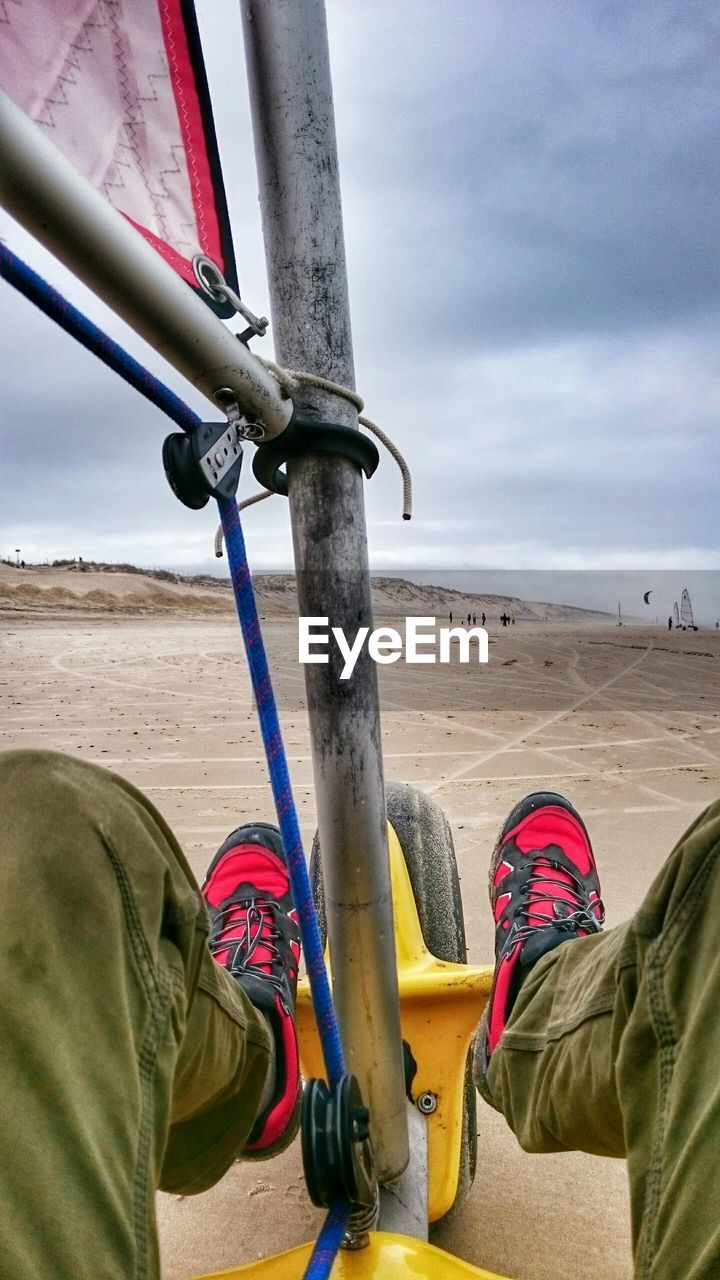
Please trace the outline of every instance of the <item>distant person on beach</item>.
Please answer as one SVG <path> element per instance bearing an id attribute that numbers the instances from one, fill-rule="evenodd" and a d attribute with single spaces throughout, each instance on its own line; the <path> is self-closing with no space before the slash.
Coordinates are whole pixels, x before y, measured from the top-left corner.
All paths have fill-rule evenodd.
<path id="1" fill-rule="evenodd" d="M 486 615 L 484 611 L 481 615 L 481 624 L 483 628 L 485 627 L 486 619 Z"/>
<path id="2" fill-rule="evenodd" d="M 450 610 L 449 615 L 449 621 L 451 625 L 453 621 L 453 612 L 454 611 Z"/>
<path id="3" fill-rule="evenodd" d="M 182 1195 L 204 1192 L 238 1160 L 268 1157 L 284 1149 L 298 1132 L 301 1088 L 294 1012 L 300 945 L 282 838 L 273 825 L 254 821 L 232 830 L 212 859 L 200 891 L 167 823 L 136 788 L 104 768 L 52 752 L 25 750 L 0 754 L 2 940 L 0 1142 L 0 1276 L 15 1280 L 89 1275 L 91 1244 L 105 1276 L 159 1278 L 154 1202 L 156 1188 Z M 599 879 L 587 828 L 572 804 L 560 794 L 531 793 L 509 812 L 490 858 L 490 894 L 495 926 L 495 978 L 473 1042 L 473 1078 L 484 1099 L 507 1119 L 523 1149 L 533 1152 L 581 1151 L 627 1159 L 636 1278 L 714 1280 L 720 1273 L 720 1188 L 716 1150 L 720 1084 L 714 1047 L 720 1040 L 720 802 L 700 816 L 672 852 L 635 916 L 606 933 Z"/>
<path id="4" fill-rule="evenodd" d="M 668 630 L 672 632 L 673 626 L 673 619 L 671 615 L 668 619 Z"/>

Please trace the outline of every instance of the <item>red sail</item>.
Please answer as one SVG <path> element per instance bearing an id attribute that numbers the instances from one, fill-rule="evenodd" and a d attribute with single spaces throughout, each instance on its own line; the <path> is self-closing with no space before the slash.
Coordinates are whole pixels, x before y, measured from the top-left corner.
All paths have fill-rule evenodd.
<path id="1" fill-rule="evenodd" d="M 61 151 L 141 233 L 188 284 L 196 285 L 191 259 L 199 253 L 209 256 L 235 290 L 237 281 L 224 191 L 194 6 L 191 0 L 24 0 L 5 5 L 0 31 L 0 84 L 12 99 L 46 131 Z M 210 303 L 220 315 L 231 315 L 233 309 Z"/>

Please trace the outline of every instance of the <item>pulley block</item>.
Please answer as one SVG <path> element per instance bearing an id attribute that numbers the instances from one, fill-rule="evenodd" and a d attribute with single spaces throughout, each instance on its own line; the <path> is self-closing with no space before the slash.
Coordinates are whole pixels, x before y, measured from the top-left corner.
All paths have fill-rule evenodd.
<path id="1" fill-rule="evenodd" d="M 376 1181 L 369 1132 L 369 1112 L 363 1103 L 358 1082 L 352 1074 L 346 1074 L 331 1088 L 323 1080 L 313 1079 L 306 1084 L 303 1100 L 302 1125 L 302 1150 L 304 1170 L 308 1192 L 313 1204 L 327 1208 L 339 1198 L 347 1200 L 354 1207 L 372 1208 L 376 1198 Z"/>
<path id="2" fill-rule="evenodd" d="M 233 423 L 200 423 L 188 433 L 177 432 L 167 436 L 163 446 L 163 465 L 170 487 L 184 505 L 196 510 L 205 506 L 211 497 L 230 499 L 237 493 L 242 464 L 242 446 L 237 426 Z"/>

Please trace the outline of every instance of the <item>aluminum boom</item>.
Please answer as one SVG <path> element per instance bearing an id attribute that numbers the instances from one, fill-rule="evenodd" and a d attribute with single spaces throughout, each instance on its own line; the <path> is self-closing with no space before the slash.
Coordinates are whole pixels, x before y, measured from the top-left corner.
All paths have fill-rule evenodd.
<path id="1" fill-rule="evenodd" d="M 228 387 L 244 415 L 264 425 L 268 439 L 282 432 L 290 419 L 293 404 L 282 397 L 275 379 L 162 259 L 120 213 L 107 202 L 25 114 L 0 91 L 0 204 L 68 267 L 217 408 L 216 391 Z"/>

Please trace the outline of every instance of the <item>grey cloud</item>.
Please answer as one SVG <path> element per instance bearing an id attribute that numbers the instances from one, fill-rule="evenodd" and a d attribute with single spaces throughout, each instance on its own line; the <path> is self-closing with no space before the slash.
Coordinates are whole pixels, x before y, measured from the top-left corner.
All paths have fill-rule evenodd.
<path id="1" fill-rule="evenodd" d="M 369 109 L 372 124 L 343 160 L 359 206 L 368 188 L 384 193 L 364 207 L 363 249 L 382 244 L 384 254 L 362 252 L 364 292 L 376 290 L 391 253 L 411 320 L 400 340 L 466 350 L 476 344 L 504 345 L 580 332 L 614 331 L 716 312 L 718 292 L 717 215 L 720 155 L 718 151 L 717 34 L 710 21 L 711 6 L 603 5 L 507 6 L 498 2 L 477 7 L 444 5 L 445 38 L 439 54 L 424 5 L 407 37 L 417 36 L 420 53 L 394 67 L 399 83 L 382 82 Z M 439 299 L 445 316 L 442 326 L 429 325 L 426 311 Z"/>
<path id="2" fill-rule="evenodd" d="M 527 5 L 461 0 L 329 0 L 329 17 L 357 367 L 369 414 L 397 438 L 415 471 L 416 519 L 409 527 L 396 519 L 399 481 L 387 461 L 367 489 L 371 553 L 378 564 L 434 564 L 590 560 L 602 555 L 710 556 L 717 549 L 718 289 L 718 19 L 711 3 L 613 3 L 543 0 Z M 27 538 L 54 554 L 131 549 L 138 563 L 223 566 L 208 557 L 214 516 L 190 514 L 172 498 L 161 471 L 160 446 L 168 428 L 161 416 L 3 285 L 3 491 L 1 539 Z M 267 307 L 249 127 L 239 79 L 242 56 L 235 0 L 206 0 L 207 56 L 243 287 L 257 311 Z M 186 397 L 192 392 L 10 225 L 8 241 Z M 248 513 L 248 539 L 255 564 L 287 564 L 291 552 L 286 505 L 278 499 Z"/>

